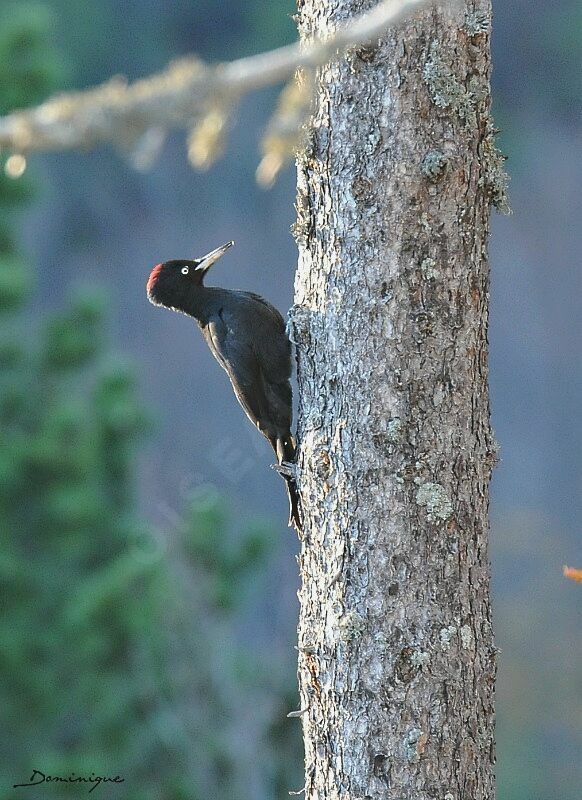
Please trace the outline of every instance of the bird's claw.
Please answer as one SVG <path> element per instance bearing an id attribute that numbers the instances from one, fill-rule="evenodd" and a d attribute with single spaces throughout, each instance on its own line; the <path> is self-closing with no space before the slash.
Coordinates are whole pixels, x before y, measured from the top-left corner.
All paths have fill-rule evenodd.
<path id="1" fill-rule="evenodd" d="M 280 464 L 275 464 L 271 465 L 271 468 L 283 476 L 295 479 L 297 475 L 297 468 L 295 464 L 290 462 L 283 462 Z"/>

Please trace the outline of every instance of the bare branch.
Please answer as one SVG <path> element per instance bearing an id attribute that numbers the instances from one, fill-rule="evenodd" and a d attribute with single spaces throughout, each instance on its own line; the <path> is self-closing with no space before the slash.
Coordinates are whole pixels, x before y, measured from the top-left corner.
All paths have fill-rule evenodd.
<path id="1" fill-rule="evenodd" d="M 313 69 L 329 61 L 350 46 L 365 44 L 376 38 L 389 26 L 429 4 L 429 0 L 384 0 L 372 11 L 357 18 L 349 25 L 339 27 L 327 40 L 315 40 L 307 45 L 298 43 L 265 53 L 223 64 L 209 65 L 194 57 L 173 62 L 162 72 L 128 85 L 124 79 L 117 77 L 94 89 L 57 96 L 35 108 L 19 111 L 0 118 L 0 147 L 15 153 L 93 148 L 103 143 L 110 143 L 130 154 L 135 165 L 142 168 L 150 164 L 163 142 L 165 131 L 174 128 L 193 129 L 190 139 L 190 158 L 196 164 L 206 166 L 214 153 L 219 151 L 223 122 L 239 97 L 252 91 L 289 79 L 299 67 Z M 221 119 L 220 130 L 203 121 L 210 115 L 213 121 Z M 202 122 L 203 131 L 197 133 L 196 128 Z"/>

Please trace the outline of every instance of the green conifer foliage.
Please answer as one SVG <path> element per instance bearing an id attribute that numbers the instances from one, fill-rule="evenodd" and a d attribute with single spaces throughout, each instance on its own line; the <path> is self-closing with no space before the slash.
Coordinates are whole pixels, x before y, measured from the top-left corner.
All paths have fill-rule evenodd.
<path id="1" fill-rule="evenodd" d="M 0 796 L 70 798 L 87 794 L 87 787 L 56 784 L 11 790 L 11 785 L 29 780 L 33 769 L 51 776 L 122 776 L 124 783 L 97 787 L 95 795 L 114 800 L 231 800 L 235 797 L 271 798 L 274 786 L 296 787 L 301 764 L 289 764 L 287 736 L 278 731 L 276 741 L 267 737 L 284 710 L 265 703 L 265 692 L 276 696 L 286 681 L 272 679 L 273 668 L 285 674 L 281 664 L 264 663 L 239 633 L 240 622 L 264 573 L 274 532 L 257 525 L 233 535 L 220 497 L 211 489 L 199 489 L 192 498 L 182 525 L 169 532 L 157 532 L 138 517 L 134 493 L 135 451 L 148 427 L 131 368 L 110 354 L 105 331 L 106 299 L 98 291 L 82 291 L 61 311 L 39 320 L 26 312 L 32 289 L 31 270 L 16 247 L 13 230 L 18 207 L 29 201 L 33 189 L 28 178 L 12 181 L 0 172 L 0 593 L 2 609 L 0 616 Z M 5 8 L 0 21 L 0 113 L 40 100 L 54 84 L 60 70 L 46 43 L 50 18 L 41 6 Z"/>

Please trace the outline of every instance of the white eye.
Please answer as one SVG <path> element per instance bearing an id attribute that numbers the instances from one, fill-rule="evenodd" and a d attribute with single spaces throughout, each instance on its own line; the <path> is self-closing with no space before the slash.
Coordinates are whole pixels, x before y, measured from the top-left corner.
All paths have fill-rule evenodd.
<path id="1" fill-rule="evenodd" d="M 187 275 L 189 272 L 189 268 L 188 266 L 184 266 L 183 268 L 182 266 L 181 272 L 183 275 Z"/>

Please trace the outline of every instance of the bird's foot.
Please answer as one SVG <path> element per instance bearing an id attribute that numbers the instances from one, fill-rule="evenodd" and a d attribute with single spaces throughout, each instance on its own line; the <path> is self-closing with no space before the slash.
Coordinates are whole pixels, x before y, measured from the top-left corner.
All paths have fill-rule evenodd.
<path id="1" fill-rule="evenodd" d="M 296 479 L 297 475 L 297 468 L 295 463 L 289 462 L 283 462 L 280 464 L 274 464 L 270 467 L 277 472 L 282 476 L 291 478 Z"/>

